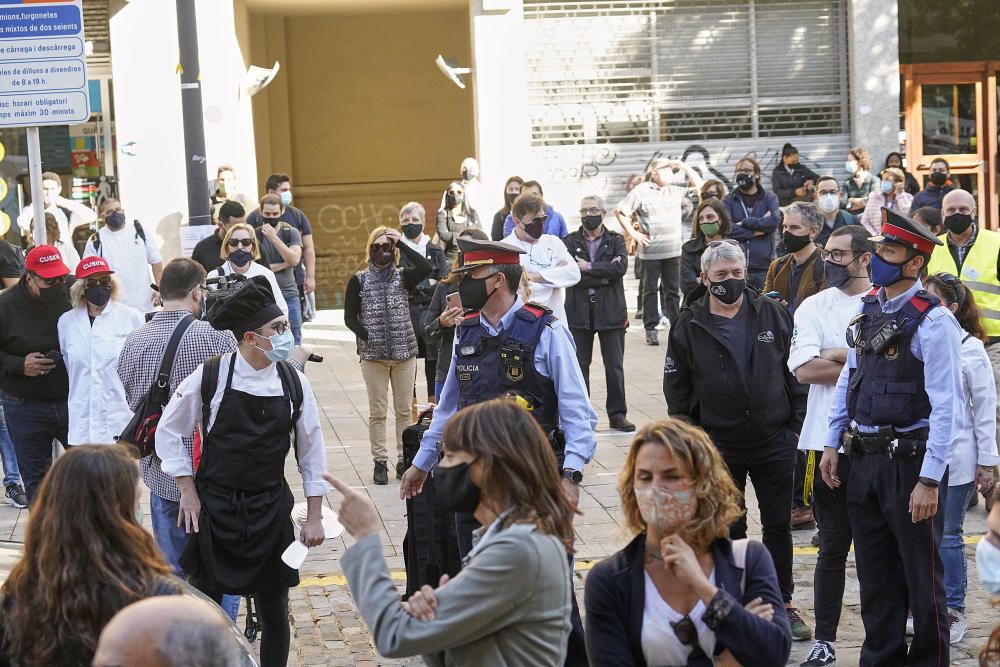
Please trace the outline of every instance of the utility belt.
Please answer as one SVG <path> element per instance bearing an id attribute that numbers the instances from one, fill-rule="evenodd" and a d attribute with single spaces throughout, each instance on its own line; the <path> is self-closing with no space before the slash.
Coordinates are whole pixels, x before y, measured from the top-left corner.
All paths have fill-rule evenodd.
<path id="1" fill-rule="evenodd" d="M 928 428 L 920 428 L 904 432 L 898 432 L 892 427 L 881 427 L 877 433 L 863 433 L 853 429 L 846 430 L 842 438 L 843 451 L 853 459 L 866 455 L 878 454 L 887 456 L 890 460 L 900 458 L 917 458 L 923 456 L 926 450 L 926 443 L 929 432 Z"/>

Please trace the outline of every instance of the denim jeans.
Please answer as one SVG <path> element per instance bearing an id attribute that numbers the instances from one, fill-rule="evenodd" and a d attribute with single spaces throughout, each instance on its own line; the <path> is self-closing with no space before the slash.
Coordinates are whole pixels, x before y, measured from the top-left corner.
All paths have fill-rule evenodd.
<path id="1" fill-rule="evenodd" d="M 967 566 L 963 541 L 963 526 L 965 514 L 972 495 L 975 491 L 975 482 L 949 487 L 944 505 L 942 542 L 939 550 L 944 569 L 944 585 L 947 607 L 964 613 L 967 582 Z"/>
<path id="2" fill-rule="evenodd" d="M 0 400 L 0 458 L 2 462 L 4 473 L 3 480 L 4 488 L 14 484 L 21 484 L 20 473 L 14 448 L 6 423 L 3 410 L 3 404 Z"/>
<path id="3" fill-rule="evenodd" d="M 178 561 L 188 541 L 189 537 L 184 528 L 177 526 L 177 519 L 179 511 L 179 503 L 162 498 L 154 493 L 150 493 L 150 505 L 151 517 L 154 539 L 161 550 L 167 563 L 179 577 L 185 578 Z M 239 613 L 241 596 L 223 595 L 221 606 L 228 616 L 235 622 Z"/>
<path id="4" fill-rule="evenodd" d="M 59 440 L 65 447 L 67 443 L 68 419 L 67 403 L 65 399 L 52 401 L 21 398 L 2 392 L 2 398 L 6 423 L 14 448 L 29 504 L 33 502 L 41 482 L 53 461 L 53 440 Z"/>
<path id="5" fill-rule="evenodd" d="M 288 317 L 290 322 L 295 344 L 300 346 L 302 338 L 301 330 L 302 326 L 302 316 L 301 303 L 297 294 L 293 296 L 285 295 L 288 308 Z"/>

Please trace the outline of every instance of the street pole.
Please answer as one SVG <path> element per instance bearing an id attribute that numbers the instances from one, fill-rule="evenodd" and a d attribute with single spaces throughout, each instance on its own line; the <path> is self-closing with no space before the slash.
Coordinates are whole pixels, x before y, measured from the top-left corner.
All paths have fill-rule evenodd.
<path id="1" fill-rule="evenodd" d="M 46 244 L 47 240 L 43 198 L 41 157 L 39 131 L 38 127 L 26 127 L 27 137 L 29 177 L 31 193 L 33 220 L 33 235 L 34 245 L 38 246 Z"/>
<path id="2" fill-rule="evenodd" d="M 176 0 L 177 24 L 181 71 L 180 75 L 188 201 L 188 225 L 207 225 L 212 223 L 206 159 L 202 98 L 200 83 L 200 70 L 198 50 L 195 0 Z"/>

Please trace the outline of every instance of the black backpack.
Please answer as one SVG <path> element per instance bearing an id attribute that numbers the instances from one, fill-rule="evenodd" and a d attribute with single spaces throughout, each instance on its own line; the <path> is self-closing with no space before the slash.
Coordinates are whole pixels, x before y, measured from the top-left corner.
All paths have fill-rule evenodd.
<path id="1" fill-rule="evenodd" d="M 115 441 L 129 443 L 136 447 L 140 456 L 143 458 L 155 452 L 155 434 L 164 409 L 170 398 L 170 381 L 171 371 L 177 348 L 181 339 L 188 328 L 196 319 L 191 315 L 186 315 L 175 327 L 168 342 L 156 377 L 135 412 L 133 417 Z"/>
<path id="2" fill-rule="evenodd" d="M 211 401 L 217 390 L 219 378 L 221 356 L 214 356 L 205 360 L 203 370 L 201 386 L 202 406 L 202 447 L 207 436 L 208 426 L 211 416 Z M 294 367 L 287 361 L 281 361 L 276 364 L 280 379 L 287 396 L 291 399 L 293 408 L 291 430 L 294 438 L 295 428 L 300 417 L 304 394 L 300 378 Z M 298 461 L 298 453 L 293 446 L 296 456 Z"/>

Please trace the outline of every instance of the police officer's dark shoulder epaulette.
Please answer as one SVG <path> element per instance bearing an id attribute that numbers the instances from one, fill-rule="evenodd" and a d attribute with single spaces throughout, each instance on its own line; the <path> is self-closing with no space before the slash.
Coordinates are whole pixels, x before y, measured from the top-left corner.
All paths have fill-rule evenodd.
<path id="1" fill-rule="evenodd" d="M 557 318 L 553 315 L 553 311 L 544 305 L 529 301 L 523 304 L 522 310 L 533 315 L 535 319 L 539 319 L 548 315 L 549 317 L 546 326 L 552 326 L 552 322 Z"/>

